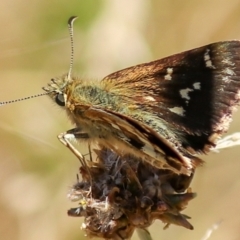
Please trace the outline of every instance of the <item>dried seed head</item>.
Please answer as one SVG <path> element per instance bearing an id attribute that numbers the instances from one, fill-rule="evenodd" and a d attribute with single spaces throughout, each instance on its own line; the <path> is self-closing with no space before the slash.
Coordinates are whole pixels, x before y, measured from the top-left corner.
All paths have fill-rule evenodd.
<path id="1" fill-rule="evenodd" d="M 89 171 L 91 175 L 91 183 L 85 173 L 80 181 L 74 184 L 68 195 L 70 200 L 79 202 L 79 206 L 68 211 L 68 216 L 84 217 L 84 221 L 82 228 L 88 237 L 100 237 L 106 239 L 130 239 L 135 229 L 138 228 L 144 229 L 150 226 L 154 220 L 158 219 L 165 223 L 165 228 L 172 224 L 182 226 L 189 229 L 193 229 L 192 225 L 188 222 L 186 215 L 181 214 L 181 211 L 186 208 L 188 202 L 197 195 L 189 191 L 189 187 L 192 177 L 177 175 L 168 170 L 161 170 L 154 167 L 133 157 L 120 157 L 112 151 L 104 147 L 100 146 L 100 148 L 94 150 L 96 156 L 89 167 Z"/>

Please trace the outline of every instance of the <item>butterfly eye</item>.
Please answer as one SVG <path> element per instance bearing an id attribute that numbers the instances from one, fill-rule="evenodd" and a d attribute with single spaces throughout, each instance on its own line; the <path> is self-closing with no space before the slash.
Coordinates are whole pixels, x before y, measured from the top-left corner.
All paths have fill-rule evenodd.
<path id="1" fill-rule="evenodd" d="M 65 106 L 65 104 L 64 95 L 62 93 L 58 93 L 56 96 L 55 101 L 59 106 Z"/>

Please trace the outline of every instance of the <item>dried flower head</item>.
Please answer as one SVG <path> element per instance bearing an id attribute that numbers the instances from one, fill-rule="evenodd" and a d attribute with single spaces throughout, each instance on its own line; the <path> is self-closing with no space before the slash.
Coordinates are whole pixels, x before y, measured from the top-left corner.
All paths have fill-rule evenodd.
<path id="1" fill-rule="evenodd" d="M 84 221 L 82 228 L 88 237 L 100 237 L 106 239 L 120 240 L 121 239 L 130 239 L 133 233 L 136 228 L 146 229 L 157 219 L 161 220 L 165 225 L 165 229 L 171 224 L 182 226 L 188 229 L 193 229 L 192 225 L 187 220 L 189 217 L 181 213 L 189 201 L 197 195 L 191 192 L 189 185 L 193 176 L 178 175 L 168 170 L 164 170 L 156 168 L 145 162 L 133 157 L 121 157 L 111 150 L 101 146 L 100 149 L 94 149 L 96 155 L 95 160 L 84 166 L 80 167 L 81 180 L 74 184 L 68 195 L 70 200 L 79 203 L 78 207 L 68 210 L 68 216 L 83 217 Z"/>

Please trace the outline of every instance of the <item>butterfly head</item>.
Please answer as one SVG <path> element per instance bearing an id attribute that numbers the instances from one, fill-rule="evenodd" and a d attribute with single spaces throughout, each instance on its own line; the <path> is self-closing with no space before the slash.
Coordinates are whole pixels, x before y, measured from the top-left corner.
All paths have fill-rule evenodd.
<path id="1" fill-rule="evenodd" d="M 60 106 L 63 106 L 64 108 L 66 101 L 66 96 L 67 86 L 73 81 L 68 80 L 68 79 L 67 75 L 64 75 L 64 76 L 56 78 L 51 79 L 51 81 L 48 85 L 47 87 L 43 87 L 43 90 L 47 92 L 50 97 Z"/>

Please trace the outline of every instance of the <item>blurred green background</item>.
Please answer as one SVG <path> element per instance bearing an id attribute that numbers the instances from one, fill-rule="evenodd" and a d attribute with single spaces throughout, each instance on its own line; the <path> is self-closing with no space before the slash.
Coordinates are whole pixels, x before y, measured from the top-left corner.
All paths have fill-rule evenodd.
<path id="1" fill-rule="evenodd" d="M 166 0 L 87 0 L 57 1 L 37 0 L 33 1 L 3 0 L 0 4 L 0 28 L 1 32 L 0 43 L 0 101 L 10 100 L 42 92 L 41 87 L 45 86 L 51 78 L 68 72 L 70 53 L 69 40 L 66 22 L 70 16 L 75 15 L 80 17 L 75 23 L 75 54 L 74 73 L 78 76 L 97 80 L 112 72 L 131 65 L 149 61 L 220 40 L 240 39 L 240 2 L 236 0 L 225 1 L 191 0 L 180 1 Z M 56 136 L 60 133 L 72 127 L 66 116 L 47 96 L 37 98 L 8 105 L 0 108 L 0 234 L 0 239 L 27 240 L 66 240 L 85 239 L 80 228 L 81 219 L 68 217 L 66 211 L 71 207 L 75 207 L 77 203 L 70 203 L 66 196 L 69 188 L 76 180 L 76 175 L 79 164 L 75 157 L 61 145 Z M 198 192 L 198 197 L 190 203 L 184 213 L 192 217 L 191 222 L 196 229 L 191 231 L 174 225 L 164 231 L 162 222 L 156 221 L 150 229 L 154 239 L 205 240 L 204 236 L 213 225 L 222 222 L 209 239 L 211 240 L 240 239 L 240 156 L 240 148 L 234 148 L 204 157 L 206 164 L 198 170 L 192 185 L 193 191 Z M 240 111 L 234 115 L 234 119 L 230 129 L 230 133 L 240 130 Z M 82 147 L 83 153 L 88 151 Z"/>

